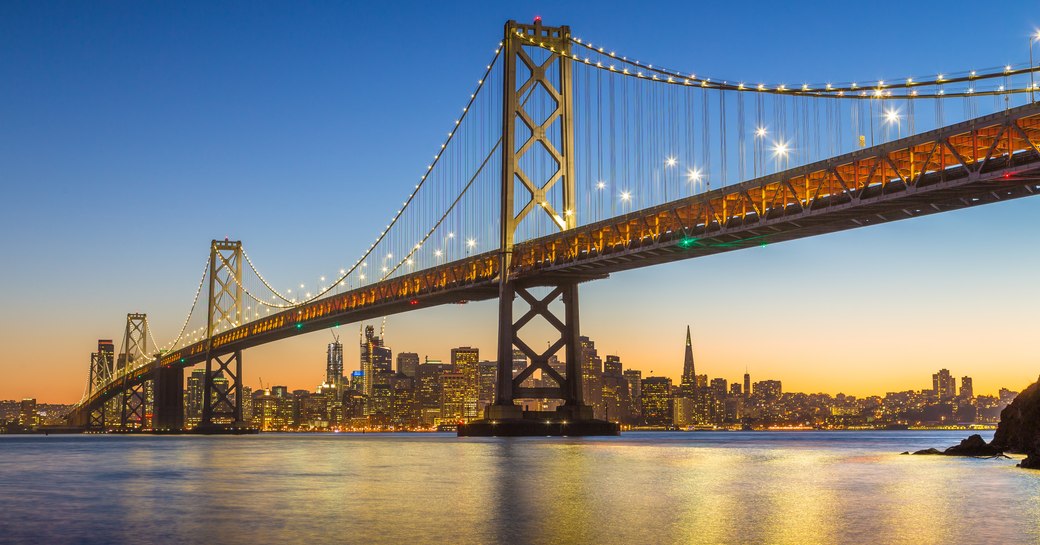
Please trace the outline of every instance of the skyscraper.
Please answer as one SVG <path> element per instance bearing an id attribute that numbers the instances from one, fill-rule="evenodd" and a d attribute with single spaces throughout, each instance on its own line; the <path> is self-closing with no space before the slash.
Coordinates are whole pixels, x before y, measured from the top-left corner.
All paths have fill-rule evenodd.
<path id="1" fill-rule="evenodd" d="M 933 374 L 932 378 L 933 382 L 933 392 L 941 402 L 956 397 L 956 380 L 947 369 L 942 369 L 937 373 Z"/>
<path id="2" fill-rule="evenodd" d="M 968 376 L 964 376 L 961 380 L 960 396 L 966 400 L 969 400 L 974 397 L 973 388 L 973 382 L 972 378 Z"/>
<path id="3" fill-rule="evenodd" d="M 327 349 L 327 361 L 326 384 L 338 387 L 344 383 L 343 347 L 338 339 L 332 343 L 329 343 Z"/>
<path id="4" fill-rule="evenodd" d="M 749 372 L 746 371 L 744 375 L 743 388 L 743 395 L 746 402 L 751 396 L 751 378 Z"/>
<path id="5" fill-rule="evenodd" d="M 392 362 L 391 350 L 385 346 L 383 338 L 375 335 L 374 325 L 365 327 L 361 337 L 360 348 L 360 365 L 362 373 L 362 392 L 365 396 L 372 397 L 373 378 L 376 371 L 383 370 L 390 371 Z"/>
<path id="6" fill-rule="evenodd" d="M 688 324 L 687 329 L 684 360 L 683 374 L 681 380 L 681 386 L 687 386 L 695 384 L 696 378 L 696 373 L 692 346 L 692 342 L 690 326 Z"/>
<path id="7" fill-rule="evenodd" d="M 451 360 L 453 372 L 461 374 L 463 378 L 463 389 L 462 394 L 464 406 L 463 411 L 463 416 L 468 419 L 475 419 L 478 415 L 478 405 L 480 385 L 479 358 L 479 349 L 470 347 L 460 347 L 451 349 Z"/>
<path id="8" fill-rule="evenodd" d="M 602 401 L 602 362 L 595 347 L 595 343 L 588 336 L 579 336 L 580 364 L 582 383 L 582 394 L 584 403 L 593 407 L 595 418 L 604 418 L 605 413 Z"/>
<path id="9" fill-rule="evenodd" d="M 198 369 L 193 369 L 187 380 L 187 387 L 185 390 L 185 423 L 189 428 L 193 428 L 200 423 L 203 405 L 205 369 L 200 368 Z"/>
<path id="10" fill-rule="evenodd" d="M 416 377 L 420 361 L 419 355 L 417 353 L 409 352 L 400 352 L 397 357 L 397 372 L 410 377 Z"/>
<path id="11" fill-rule="evenodd" d="M 665 377 L 648 377 L 641 381 L 643 417 L 644 422 L 648 425 L 666 426 L 672 424 L 673 418 L 671 395 L 672 385 L 672 379 Z"/>

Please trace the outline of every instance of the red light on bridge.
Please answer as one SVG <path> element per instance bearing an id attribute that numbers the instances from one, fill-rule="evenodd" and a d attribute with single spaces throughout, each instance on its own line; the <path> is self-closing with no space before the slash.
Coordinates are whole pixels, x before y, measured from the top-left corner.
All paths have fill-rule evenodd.
<path id="1" fill-rule="evenodd" d="M 413 299 L 409 301 L 410 305 L 417 305 L 419 304 L 419 300 L 415 299 Z"/>
<path id="2" fill-rule="evenodd" d="M 541 23 L 542 21 L 542 17 L 538 15 L 537 14 L 534 18 L 534 23 L 537 24 Z"/>

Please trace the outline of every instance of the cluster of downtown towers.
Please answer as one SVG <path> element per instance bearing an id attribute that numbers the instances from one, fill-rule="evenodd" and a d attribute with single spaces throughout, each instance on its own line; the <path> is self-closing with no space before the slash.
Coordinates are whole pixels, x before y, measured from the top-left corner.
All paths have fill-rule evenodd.
<path id="1" fill-rule="evenodd" d="M 360 369 L 344 375 L 343 346 L 338 340 L 327 346 L 326 381 L 312 391 L 275 386 L 254 391 L 244 387 L 243 419 L 262 430 L 355 429 L 429 429 L 483 418 L 485 408 L 494 401 L 498 362 L 480 360 L 478 348 L 460 347 L 451 349 L 450 363 L 426 358 L 423 362 L 417 353 L 401 352 L 395 358 L 373 326 L 365 327 L 360 339 Z M 743 385 L 736 383 L 727 388 L 725 379 L 709 380 L 695 371 L 690 333 L 687 329 L 683 378 L 676 388 L 668 377 L 642 377 L 642 371 L 624 368 L 617 355 L 600 356 L 591 338 L 580 337 L 583 400 L 593 407 L 595 417 L 625 424 L 657 426 L 734 423 L 740 419 L 744 404 L 750 400 L 752 388 L 749 375 L 745 374 Z M 189 376 L 185 396 L 185 423 L 190 427 L 198 424 L 202 411 L 204 370 L 198 369 Z M 781 397 L 780 381 L 765 381 L 754 384 L 755 397 L 770 399 Z M 518 401 L 526 410 L 551 411 L 562 401 L 551 399 L 528 399 Z M 550 378 L 534 375 L 523 385 L 534 387 L 556 386 Z M 521 351 L 514 351 L 514 377 L 529 365 Z M 554 357 L 548 363 L 565 377 L 565 364 Z M 228 387 L 219 377 L 214 383 L 217 389 Z"/>
<path id="2" fill-rule="evenodd" d="M 690 333 L 687 328 L 683 374 L 679 384 L 663 376 L 643 376 L 640 370 L 624 368 L 618 355 L 600 357 L 592 339 L 580 337 L 583 399 L 592 406 L 596 417 L 631 426 L 676 427 L 770 427 L 774 426 L 855 427 L 885 427 L 893 425 L 939 425 L 994 422 L 1017 393 L 1002 388 L 999 396 L 974 396 L 971 379 L 965 376 L 959 393 L 950 372 L 944 369 L 932 376 L 932 388 L 860 398 L 842 395 L 783 393 L 780 380 L 766 380 L 753 383 L 747 372 L 742 383 L 727 384 L 727 380 L 696 373 Z M 393 353 L 371 325 L 363 330 L 360 340 L 360 369 L 344 375 L 343 346 L 339 341 L 328 344 L 325 382 L 312 391 L 276 386 L 255 390 L 244 388 L 243 413 L 245 421 L 262 430 L 416 430 L 450 426 L 484 417 L 484 409 L 494 401 L 498 363 L 480 360 L 478 348 L 460 347 L 452 349 L 450 362 L 428 359 L 411 352 Z M 196 369 L 189 377 L 185 397 L 185 422 L 189 428 L 198 424 L 202 413 L 204 369 Z M 519 400 L 526 410 L 553 411 L 561 401 L 548 399 Z M 554 386 L 550 378 L 535 375 L 524 386 L 540 387 Z M 522 353 L 515 351 L 513 367 L 514 377 L 528 365 Z M 565 377 L 565 365 L 554 358 L 549 364 Z M 227 389 L 227 381 L 217 377 L 213 386 Z"/>

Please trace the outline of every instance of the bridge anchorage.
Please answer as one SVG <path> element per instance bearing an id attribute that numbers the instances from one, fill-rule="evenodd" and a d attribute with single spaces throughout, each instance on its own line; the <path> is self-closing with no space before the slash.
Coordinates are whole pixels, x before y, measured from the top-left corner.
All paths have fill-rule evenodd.
<path id="1" fill-rule="evenodd" d="M 619 425 L 598 418 L 618 415 L 594 380 L 600 372 L 580 346 L 579 285 L 613 273 L 1040 194 L 1040 105 L 1034 102 L 1033 66 L 1019 65 L 886 82 L 782 85 L 732 83 L 639 62 L 571 36 L 568 27 L 549 27 L 536 20 L 533 24 L 506 23 L 503 41 L 444 143 L 383 231 L 356 262 L 314 285 L 279 291 L 262 277 L 239 241 L 213 240 L 190 310 L 177 336 L 165 346 L 153 341 L 145 314 L 128 314 L 122 341 L 101 340 L 92 356 L 85 395 L 68 416 L 69 425 L 87 430 L 246 433 L 243 350 L 305 333 L 445 304 L 498 299 L 497 385 L 492 399 L 478 398 L 480 374 L 464 365 L 450 373 L 458 399 L 443 396 L 426 426 L 459 422 L 459 436 L 617 434 Z M 337 395 L 364 397 L 350 418 L 377 422 L 392 405 L 414 411 L 418 399 L 394 405 L 370 392 L 390 392 L 390 374 L 372 368 L 347 392 L 340 377 L 329 380 Z M 192 404 L 185 412 L 184 368 L 205 365 L 198 387 L 187 392 Z M 548 331 L 549 342 L 542 351 L 534 337 Z M 618 381 L 611 386 L 612 396 L 627 391 Z M 523 354 L 524 366 L 514 369 L 516 353 Z M 481 415 L 478 400 L 491 401 Z"/>

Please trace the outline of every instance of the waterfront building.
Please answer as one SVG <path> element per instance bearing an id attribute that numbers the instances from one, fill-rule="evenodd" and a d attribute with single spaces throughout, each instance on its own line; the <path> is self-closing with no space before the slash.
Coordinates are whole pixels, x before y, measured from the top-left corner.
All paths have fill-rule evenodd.
<path id="1" fill-rule="evenodd" d="M 448 371 L 441 374 L 441 395 L 440 406 L 439 423 L 458 423 L 467 421 L 467 404 L 466 397 L 468 389 L 468 380 L 464 373 Z"/>
<path id="2" fill-rule="evenodd" d="M 203 367 L 198 369 L 193 369 L 187 380 L 187 386 L 184 392 L 185 400 L 185 423 L 186 427 L 191 428 L 198 426 L 201 420 L 203 405 L 205 369 Z"/>
<path id="3" fill-rule="evenodd" d="M 478 363 L 479 377 L 478 408 L 478 415 L 483 415 L 486 407 L 494 403 L 497 383 L 497 362 L 484 360 Z"/>
<path id="4" fill-rule="evenodd" d="M 602 361 L 597 352 L 594 341 L 586 336 L 579 336 L 579 353 L 582 384 L 582 393 L 584 402 L 593 407 L 595 418 L 604 418 L 605 414 L 602 397 Z"/>
<path id="5" fill-rule="evenodd" d="M 672 423 L 681 428 L 696 425 L 701 423 L 696 413 L 696 404 L 693 398 L 682 396 L 677 396 L 672 399 L 672 406 L 673 418 Z"/>
<path id="6" fill-rule="evenodd" d="M 18 423 L 23 429 L 34 429 L 39 426 L 39 416 L 37 408 L 37 402 L 35 398 L 28 398 L 21 400 Z"/>
<path id="7" fill-rule="evenodd" d="M 464 380 L 463 400 L 464 406 L 463 416 L 468 420 L 476 419 L 478 415 L 478 407 L 480 384 L 479 359 L 479 349 L 470 347 L 460 347 L 451 349 L 451 357 L 452 371 L 461 374 Z"/>
<path id="8" fill-rule="evenodd" d="M 643 420 L 645 424 L 650 425 L 666 426 L 672 424 L 672 379 L 665 377 L 648 377 L 641 380 L 641 395 Z"/>

